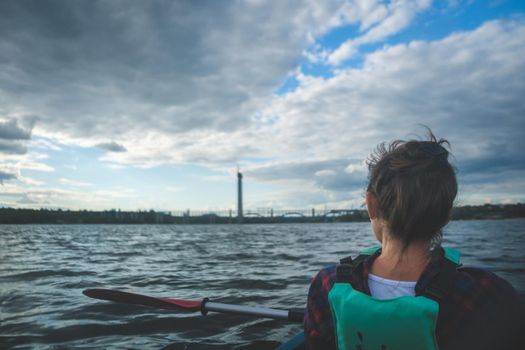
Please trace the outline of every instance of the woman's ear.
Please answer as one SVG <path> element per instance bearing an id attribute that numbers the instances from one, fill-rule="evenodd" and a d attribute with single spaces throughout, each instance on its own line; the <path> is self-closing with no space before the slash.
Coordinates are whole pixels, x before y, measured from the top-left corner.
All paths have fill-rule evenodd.
<path id="1" fill-rule="evenodd" d="M 367 190 L 365 200 L 366 198 L 366 202 L 368 213 L 368 214 L 371 220 L 377 219 L 378 207 L 377 199 L 374 193 L 368 191 Z"/>

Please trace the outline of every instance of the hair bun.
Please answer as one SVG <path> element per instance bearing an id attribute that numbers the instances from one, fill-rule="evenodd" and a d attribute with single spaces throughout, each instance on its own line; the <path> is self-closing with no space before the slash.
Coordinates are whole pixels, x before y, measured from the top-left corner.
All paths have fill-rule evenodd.
<path id="1" fill-rule="evenodd" d="M 409 141 L 402 146 L 400 146 L 406 150 L 406 160 L 409 163 L 405 163 L 402 167 L 411 166 L 416 166 L 416 163 L 423 164 L 428 164 L 428 162 L 433 162 L 437 160 L 442 161 L 448 161 L 448 156 L 449 152 L 443 147 L 441 142 L 437 141 Z"/>
<path id="2" fill-rule="evenodd" d="M 425 141 L 426 142 L 421 142 L 420 148 L 422 152 L 423 152 L 427 155 L 438 157 L 443 157 L 446 159 L 448 156 L 448 152 L 439 142 Z"/>

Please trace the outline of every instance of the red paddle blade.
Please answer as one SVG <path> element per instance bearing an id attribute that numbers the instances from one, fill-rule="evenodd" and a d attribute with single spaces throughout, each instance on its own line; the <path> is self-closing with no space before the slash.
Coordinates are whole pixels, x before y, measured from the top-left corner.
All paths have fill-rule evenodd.
<path id="1" fill-rule="evenodd" d="M 198 301 L 166 298 L 158 298 L 132 293 L 108 289 L 87 289 L 82 292 L 83 294 L 89 297 L 97 299 L 106 300 L 123 303 L 133 304 L 158 308 L 165 309 L 189 312 L 201 310 L 202 301 Z"/>

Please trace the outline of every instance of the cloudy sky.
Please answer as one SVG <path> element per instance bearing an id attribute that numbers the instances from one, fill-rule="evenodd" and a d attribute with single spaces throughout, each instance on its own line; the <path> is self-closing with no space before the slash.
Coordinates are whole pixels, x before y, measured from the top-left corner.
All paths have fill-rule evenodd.
<path id="1" fill-rule="evenodd" d="M 41 208 L 101 209 L 210 210 L 236 208 L 236 167 L 240 166 L 245 176 L 245 204 L 251 208 L 356 208 L 362 204 L 366 177 L 363 161 L 379 142 L 425 134 L 421 124 L 430 126 L 437 136 L 450 140 L 460 183 L 459 204 L 525 202 L 525 3 L 519 0 L 463 1 L 373 1 L 264 1 L 260 0 L 212 1 L 0 1 L 0 206 Z"/>

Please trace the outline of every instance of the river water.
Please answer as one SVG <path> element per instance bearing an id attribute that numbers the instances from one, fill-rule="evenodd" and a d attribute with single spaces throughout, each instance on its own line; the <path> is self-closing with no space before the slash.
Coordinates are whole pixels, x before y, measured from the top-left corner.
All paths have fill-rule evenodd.
<path id="1" fill-rule="evenodd" d="M 0 349 L 98 349 L 102 348 L 127 349 L 272 349 L 297 332 L 301 327 L 278 321 L 220 314 L 184 314 L 95 300 L 84 296 L 81 291 L 86 288 L 113 288 L 163 297 L 198 299 L 208 297 L 214 301 L 281 308 L 304 307 L 310 278 L 321 268 L 347 255 L 354 255 L 364 248 L 375 244 L 368 223 L 344 223 L 338 224 L 225 225 L 192 226 L 184 225 L 26 225 L 16 226 L 0 225 Z M 461 249 L 465 265 L 486 267 L 511 282 L 521 295 L 525 295 L 525 219 L 495 221 L 455 221 L 446 228 L 443 245 Z"/>

